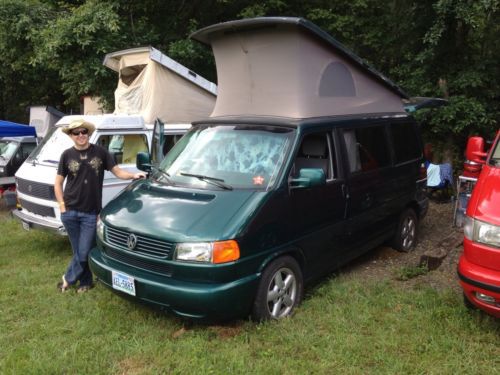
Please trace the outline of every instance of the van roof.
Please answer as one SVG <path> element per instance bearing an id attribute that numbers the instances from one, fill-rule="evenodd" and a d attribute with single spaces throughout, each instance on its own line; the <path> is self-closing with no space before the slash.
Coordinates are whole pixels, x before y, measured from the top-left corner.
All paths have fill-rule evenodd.
<path id="1" fill-rule="evenodd" d="M 218 78 L 218 96 L 212 116 L 250 115 L 279 116 L 298 118 L 382 112 L 404 112 L 402 98 L 409 98 L 402 89 L 324 31 L 317 26 L 302 18 L 282 17 L 262 17 L 221 23 L 204 28 L 192 34 L 191 38 L 212 46 L 216 62 Z"/>
<path id="2" fill-rule="evenodd" d="M 36 138 L 31 136 L 25 137 L 27 136 L 23 136 L 21 137 L 0 137 L 0 140 L 3 141 L 13 141 L 23 143 L 36 143 Z"/>
<path id="3" fill-rule="evenodd" d="M 143 117 L 139 115 L 131 115 L 109 114 L 102 115 L 71 115 L 62 117 L 56 124 L 57 127 L 62 127 L 70 124 L 74 120 L 79 119 L 83 119 L 95 125 L 96 129 L 103 129 L 132 128 L 143 129 L 145 126 Z"/>
<path id="4" fill-rule="evenodd" d="M 357 114 L 330 116 L 303 118 L 296 118 L 272 116 L 231 116 L 212 118 L 200 121 L 193 122 L 193 125 L 214 124 L 241 125 L 247 124 L 250 125 L 260 125 L 294 127 L 305 127 L 333 123 L 340 126 L 352 121 L 359 122 L 378 122 L 389 119 L 396 121 L 413 118 L 409 113 L 378 113 L 366 114 L 361 117 Z"/>

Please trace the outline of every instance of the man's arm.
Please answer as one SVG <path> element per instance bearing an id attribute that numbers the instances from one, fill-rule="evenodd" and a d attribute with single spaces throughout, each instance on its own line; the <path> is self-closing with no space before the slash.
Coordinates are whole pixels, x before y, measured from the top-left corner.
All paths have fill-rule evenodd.
<path id="1" fill-rule="evenodd" d="M 146 178 L 146 174 L 144 172 L 132 173 L 122 169 L 117 165 L 115 165 L 111 170 L 112 173 L 117 177 L 121 179 L 127 180 L 128 179 L 137 179 Z"/>
<path id="2" fill-rule="evenodd" d="M 57 174 L 56 177 L 54 185 L 54 190 L 56 199 L 59 205 L 60 211 L 62 213 L 66 211 L 65 204 L 63 197 L 63 184 L 65 177 L 61 175 Z"/>

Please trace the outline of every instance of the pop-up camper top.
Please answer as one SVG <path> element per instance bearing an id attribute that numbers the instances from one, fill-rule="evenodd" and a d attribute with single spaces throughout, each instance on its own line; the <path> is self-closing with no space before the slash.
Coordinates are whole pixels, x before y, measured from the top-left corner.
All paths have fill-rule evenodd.
<path id="1" fill-rule="evenodd" d="M 53 185 L 60 156 L 63 150 L 73 145 L 70 138 L 60 130 L 62 126 L 69 124 L 73 119 L 82 118 L 96 125 L 96 131 L 91 135 L 90 142 L 106 147 L 113 154 L 121 169 L 137 172 L 135 160 L 138 152 L 150 152 L 152 143 L 152 134 L 153 122 L 158 118 L 165 123 L 165 140 L 162 150 L 165 155 L 191 126 L 191 122 L 205 118 L 212 112 L 216 97 L 216 85 L 210 82 L 150 46 L 114 52 L 106 55 L 103 64 L 118 73 L 118 82 L 115 94 L 115 110 L 113 114 L 77 116 L 65 116 L 58 121 L 55 128 L 46 136 L 40 145 L 20 168 L 16 175 L 17 191 L 21 209 L 14 212 L 15 216 L 21 220 L 25 229 L 38 228 L 51 230 L 61 234 L 65 234 L 64 228 L 60 220 L 59 208 L 55 198 Z M 103 206 L 130 182 L 117 179 L 111 172 L 105 172 L 103 195 Z"/>
<path id="2" fill-rule="evenodd" d="M 206 117 L 212 112 L 217 92 L 217 86 L 152 47 L 140 47 L 106 54 L 103 64 L 118 73 L 119 78 L 115 94 L 115 114 L 142 114 L 145 123 L 153 123 L 157 117 L 165 123 L 189 123 Z"/>
<path id="3" fill-rule="evenodd" d="M 193 34 L 192 38 L 211 46 L 215 56 L 219 88 L 218 97 L 212 117 L 251 115 L 256 116 L 276 116 L 294 118 L 301 118 L 369 113 L 404 113 L 402 100 L 409 97 L 398 86 L 373 68 L 314 24 L 301 18 L 290 18 L 270 17 L 227 22 L 207 27 Z"/>

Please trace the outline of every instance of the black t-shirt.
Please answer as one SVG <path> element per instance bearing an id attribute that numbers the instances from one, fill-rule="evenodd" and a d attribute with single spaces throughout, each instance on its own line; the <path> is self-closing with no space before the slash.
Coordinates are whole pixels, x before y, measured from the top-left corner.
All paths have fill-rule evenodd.
<path id="1" fill-rule="evenodd" d="M 102 202 L 102 189 L 105 170 L 110 170 L 116 165 L 114 160 L 107 150 L 97 145 L 92 144 L 85 150 L 78 150 L 73 147 L 66 150 L 62 153 L 58 168 L 57 174 L 66 177 L 66 185 L 63 193 L 66 210 L 75 210 L 88 213 L 93 212 L 97 213 L 101 210 Z"/>

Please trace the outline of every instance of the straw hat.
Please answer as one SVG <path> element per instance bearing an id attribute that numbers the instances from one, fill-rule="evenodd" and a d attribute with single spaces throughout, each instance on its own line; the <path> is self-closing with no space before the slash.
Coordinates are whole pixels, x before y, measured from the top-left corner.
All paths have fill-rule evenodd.
<path id="1" fill-rule="evenodd" d="M 80 128 L 85 128 L 89 131 L 89 136 L 94 132 L 95 128 L 93 124 L 82 119 L 77 119 L 75 120 L 74 120 L 68 125 L 62 128 L 62 131 L 68 135 L 70 135 L 70 132 L 75 129 Z"/>

